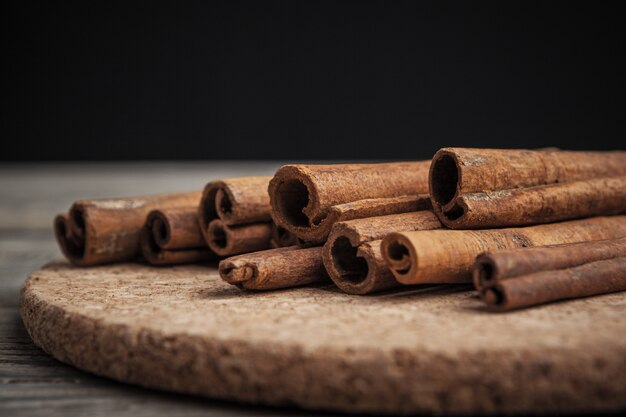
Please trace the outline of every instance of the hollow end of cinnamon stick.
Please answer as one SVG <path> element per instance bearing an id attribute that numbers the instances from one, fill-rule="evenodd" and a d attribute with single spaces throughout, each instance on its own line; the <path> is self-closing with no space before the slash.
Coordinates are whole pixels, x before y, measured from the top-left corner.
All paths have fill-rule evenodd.
<path id="1" fill-rule="evenodd" d="M 327 273 L 335 284 L 343 291 L 349 294 L 365 295 L 395 287 L 399 285 L 386 264 L 380 253 L 380 240 L 362 243 L 356 246 L 347 236 L 340 235 L 327 242 L 323 249 L 323 260 Z"/>
<path id="2" fill-rule="evenodd" d="M 70 216 L 63 214 L 58 214 L 54 220 L 54 234 L 61 250 L 66 257 L 72 264 L 79 265 L 83 264 L 86 248 L 84 238 L 78 238 L 73 234 L 71 225 Z"/>
<path id="3" fill-rule="evenodd" d="M 149 263 L 154 265 L 161 264 L 160 254 L 162 253 L 162 249 L 160 245 L 155 241 L 155 235 L 153 229 L 151 221 L 145 225 L 141 232 L 139 240 L 142 254 L 145 260 Z"/>
<path id="4" fill-rule="evenodd" d="M 358 255 L 358 247 L 353 246 L 349 239 L 344 236 L 340 236 L 330 244 L 330 257 L 332 265 L 332 273 L 328 272 L 336 283 L 345 283 L 353 285 L 358 284 L 365 280 L 369 272 L 367 261 Z"/>
<path id="5" fill-rule="evenodd" d="M 413 263 L 411 260 L 413 256 L 411 247 L 404 239 L 402 235 L 393 232 L 383 239 L 382 246 L 382 253 L 385 260 L 396 277 L 402 283 L 402 277 L 410 272 Z"/>
<path id="6" fill-rule="evenodd" d="M 442 149 L 435 154 L 432 160 L 429 175 L 429 186 L 433 209 L 445 224 L 450 224 L 464 215 L 467 209 L 461 202 L 457 202 L 456 199 L 459 191 L 462 172 L 459 166 L 459 162 L 455 154 L 444 149 Z"/>
<path id="7" fill-rule="evenodd" d="M 279 169 L 270 183 L 269 190 L 273 213 L 276 223 L 288 229 L 291 227 L 300 228 L 307 228 L 314 224 L 319 224 L 324 217 L 312 218 L 309 217 L 314 192 L 314 187 L 308 178 L 299 171 L 297 167 L 288 165 Z"/>
<path id="8" fill-rule="evenodd" d="M 200 224 L 200 228 L 204 236 L 208 239 L 207 233 L 210 222 L 219 217 L 216 208 L 216 197 L 218 189 L 214 183 L 209 183 L 205 188 L 199 205 L 198 218 Z"/>
<path id="9" fill-rule="evenodd" d="M 207 231 L 207 243 L 210 248 L 216 253 L 221 256 L 225 256 L 226 252 L 228 251 L 230 238 L 227 227 L 219 220 L 213 220 L 209 225 Z"/>
<path id="10" fill-rule="evenodd" d="M 71 229 L 70 233 L 80 239 L 84 239 L 86 234 L 85 230 L 86 226 L 85 216 L 85 212 L 82 206 L 75 204 L 71 208 L 69 214 L 69 225 Z"/>
<path id="11" fill-rule="evenodd" d="M 171 238 L 171 227 L 165 215 L 158 211 L 152 211 L 148 217 L 147 222 L 152 238 L 153 242 L 160 247 L 163 247 L 168 244 Z"/>
<path id="12" fill-rule="evenodd" d="M 472 276 L 475 289 L 479 291 L 484 291 L 485 289 L 493 286 L 497 280 L 497 267 L 490 257 L 482 255 L 479 255 L 476 259 L 472 272 Z"/>
<path id="13" fill-rule="evenodd" d="M 232 262 L 228 260 L 225 260 L 219 263 L 219 272 L 222 279 L 231 284 L 240 284 L 247 281 L 254 279 L 257 275 L 255 267 L 253 265 L 243 264 L 243 265 Z"/>
<path id="14" fill-rule="evenodd" d="M 228 223 L 229 218 L 232 216 L 233 210 L 232 198 L 231 197 L 228 190 L 223 187 L 219 187 L 215 195 L 215 210 L 219 218 Z"/>
<path id="15" fill-rule="evenodd" d="M 171 237 L 171 229 L 167 217 L 161 212 L 156 210 L 149 213 L 144 226 L 141 231 L 139 241 L 143 257 L 151 264 L 158 265 L 164 262 L 161 255 L 163 251 L 163 247 L 168 243 Z"/>

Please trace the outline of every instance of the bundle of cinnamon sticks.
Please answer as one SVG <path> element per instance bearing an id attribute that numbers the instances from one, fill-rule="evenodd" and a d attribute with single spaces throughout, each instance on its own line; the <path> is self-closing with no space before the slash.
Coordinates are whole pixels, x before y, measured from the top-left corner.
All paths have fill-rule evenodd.
<path id="1" fill-rule="evenodd" d="M 55 218 L 55 234 L 64 254 L 74 265 L 85 266 L 143 258 L 155 266 L 220 260 L 219 271 L 222 279 L 245 290 L 266 290 L 333 281 L 344 292 L 363 295 L 410 284 L 474 282 L 485 303 L 495 312 L 566 298 L 573 298 L 626 289 L 626 216 L 619 215 L 626 212 L 626 152 L 578 152 L 554 150 L 508 150 L 443 148 L 429 161 L 369 164 L 285 165 L 272 177 L 248 177 L 210 181 L 204 191 L 129 199 L 81 201 L 74 203 L 68 214 Z"/>

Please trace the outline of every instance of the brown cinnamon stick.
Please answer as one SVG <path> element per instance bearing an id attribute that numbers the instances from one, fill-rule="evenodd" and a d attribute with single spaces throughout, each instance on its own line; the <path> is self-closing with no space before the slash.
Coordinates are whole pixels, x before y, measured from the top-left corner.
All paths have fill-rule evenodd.
<path id="1" fill-rule="evenodd" d="M 626 209 L 626 152 L 587 152 L 536 150 L 510 150 L 455 148 L 445 148 L 438 151 L 433 158 L 429 178 L 433 209 L 445 225 L 453 229 L 484 228 L 544 223 L 590 216 L 623 213 Z"/>
<path id="2" fill-rule="evenodd" d="M 321 247 L 303 248 L 293 246 L 277 249 L 273 249 L 231 257 L 220 262 L 219 267 L 220 276 L 227 282 L 243 289 L 254 290 L 267 290 L 291 287 L 320 282 L 329 281 L 323 265 Z"/>
<path id="3" fill-rule="evenodd" d="M 429 161 L 373 164 L 320 165 L 287 165 L 280 168 L 270 182 L 269 191 L 274 221 L 303 240 L 308 241 L 322 242 L 329 234 L 333 223 L 337 221 L 391 214 L 424 209 L 429 207 L 417 207 L 408 200 L 377 200 L 405 196 L 428 193 L 428 177 Z M 362 200 L 369 200 L 346 207 L 339 207 L 345 204 L 357 202 Z"/>
<path id="4" fill-rule="evenodd" d="M 441 224 L 434 213 L 428 210 L 424 210 L 415 212 L 367 218 L 335 223 L 326 243 L 323 247 L 323 261 L 327 271 L 334 283 L 345 292 L 353 294 L 366 294 L 399 286 L 385 262 L 380 251 L 380 239 L 392 232 L 397 231 L 431 230 L 441 228 Z"/>
<path id="5" fill-rule="evenodd" d="M 151 265 L 168 265 L 199 262 L 216 258 L 215 254 L 208 248 L 200 230 L 197 218 L 197 205 L 187 207 L 153 210 L 148 216 L 142 231 L 140 242 L 143 256 Z"/>
<path id="6" fill-rule="evenodd" d="M 68 215 L 60 215 L 55 218 L 54 225 L 56 239 L 63 253 L 74 265 L 85 266 L 132 260 L 138 258 L 141 253 L 139 242 L 141 230 L 149 212 L 158 208 L 182 207 L 197 204 L 201 195 L 199 191 L 188 193 L 165 194 L 134 198 L 98 200 L 84 200 L 76 201 L 70 209 Z"/>
<path id="7" fill-rule="evenodd" d="M 497 310 L 504 311 L 565 299 L 578 298 L 626 290 L 626 257 L 617 257 L 615 258 L 595 261 L 564 269 L 538 272 L 513 278 L 501 280 L 495 285 L 486 289 L 482 298 L 488 305 Z"/>
<path id="8" fill-rule="evenodd" d="M 198 218 L 201 230 L 207 244 L 217 255 L 224 257 L 271 248 L 271 209 L 267 189 L 271 176 L 256 176 L 219 180 L 208 183 L 204 190 L 198 212 Z"/>
<path id="9" fill-rule="evenodd" d="M 404 284 L 431 283 L 454 283 L 471 281 L 472 266 L 477 255 L 486 251 L 550 245 L 626 237 L 626 216 L 608 216 L 543 225 L 515 228 L 480 230 L 439 230 L 392 233 L 383 238 L 382 253 L 397 280 Z"/>
<path id="10" fill-rule="evenodd" d="M 206 237 L 209 248 L 218 255 L 223 257 L 264 250 L 270 248 L 271 230 L 271 223 L 256 223 L 230 226 L 225 224 L 221 219 L 215 219 L 208 225 Z"/>
<path id="11" fill-rule="evenodd" d="M 473 279 L 476 289 L 482 293 L 488 288 L 503 280 L 547 270 L 557 270 L 569 268 L 591 262 L 623 256 L 626 256 L 626 236 L 624 238 L 583 242 L 559 245 L 534 247 L 510 250 L 503 250 L 483 253 L 476 258 L 473 269 Z"/>
<path id="12" fill-rule="evenodd" d="M 201 230 L 206 233 L 209 223 L 215 219 L 221 219 L 225 225 L 238 225 L 271 221 L 269 196 L 267 192 L 270 176 L 253 176 L 218 180 L 210 182 L 206 185 L 203 192 L 198 214 Z"/>

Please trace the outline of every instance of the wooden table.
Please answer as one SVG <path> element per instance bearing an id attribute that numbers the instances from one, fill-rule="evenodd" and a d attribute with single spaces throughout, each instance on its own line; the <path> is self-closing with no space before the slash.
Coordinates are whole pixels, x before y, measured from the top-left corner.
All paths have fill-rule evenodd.
<path id="1" fill-rule="evenodd" d="M 52 218 L 55 214 L 66 210 L 74 199 L 132 195 L 199 189 L 209 180 L 220 177 L 261 174 L 271 174 L 279 163 L 238 162 L 234 163 L 188 163 L 50 164 L 5 165 L 0 167 L 0 416 L 20 416 L 53 415 L 66 416 L 85 415 L 96 416 L 221 415 L 241 416 L 250 415 L 312 415 L 299 410 L 249 406 L 153 391 L 119 383 L 85 373 L 55 360 L 33 344 L 22 323 L 18 310 L 18 298 L 21 285 L 29 273 L 49 261 L 60 257 L 51 229 Z"/>

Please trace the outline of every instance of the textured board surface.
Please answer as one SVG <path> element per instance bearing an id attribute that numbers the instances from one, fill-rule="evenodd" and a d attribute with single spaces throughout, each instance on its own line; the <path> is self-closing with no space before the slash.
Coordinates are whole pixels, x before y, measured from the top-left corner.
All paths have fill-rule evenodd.
<path id="1" fill-rule="evenodd" d="M 560 303 L 504 314 L 488 314 L 468 287 L 432 286 L 365 297 L 344 295 L 330 285 L 260 293 L 245 293 L 222 282 L 214 268 L 199 266 L 156 268 L 135 264 L 77 269 L 59 261 L 33 273 L 23 288 L 21 311 L 26 327 L 36 343 L 59 360 L 97 374 L 139 385 L 229 400 L 351 412 L 548 412 L 556 410 L 573 412 L 622 410 L 626 408 L 626 292 Z"/>

